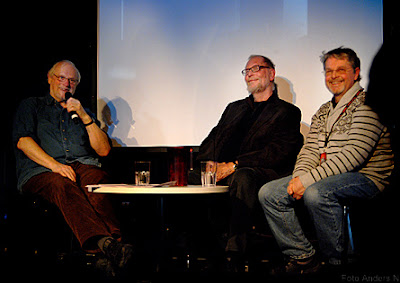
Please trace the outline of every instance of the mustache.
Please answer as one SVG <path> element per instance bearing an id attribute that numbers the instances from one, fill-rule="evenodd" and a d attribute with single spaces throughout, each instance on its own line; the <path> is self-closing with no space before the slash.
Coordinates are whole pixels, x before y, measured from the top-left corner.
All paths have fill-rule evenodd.
<path id="1" fill-rule="evenodd" d="M 345 81 L 342 79 L 332 79 L 328 81 L 330 83 L 341 82 Z"/>
<path id="2" fill-rule="evenodd" d="M 256 81 L 259 81 L 259 79 L 257 78 L 253 78 L 255 79 L 250 79 L 246 81 L 247 86 L 250 82 Z"/>

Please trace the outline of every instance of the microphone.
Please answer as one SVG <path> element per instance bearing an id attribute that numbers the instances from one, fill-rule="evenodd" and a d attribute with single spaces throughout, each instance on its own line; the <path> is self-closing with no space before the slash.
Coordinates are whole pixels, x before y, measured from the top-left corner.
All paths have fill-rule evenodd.
<path id="1" fill-rule="evenodd" d="M 75 111 L 70 111 L 72 112 L 69 112 L 74 123 L 77 124 L 78 124 L 80 119 L 79 118 L 79 117 Z M 73 96 L 72 95 L 70 92 L 66 92 L 65 95 L 65 101 L 66 101 Z"/>

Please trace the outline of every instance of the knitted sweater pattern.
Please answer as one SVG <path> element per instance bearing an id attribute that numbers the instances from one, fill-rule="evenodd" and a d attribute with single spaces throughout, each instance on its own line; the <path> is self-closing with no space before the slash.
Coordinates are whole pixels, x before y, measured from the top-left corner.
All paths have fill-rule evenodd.
<path id="1" fill-rule="evenodd" d="M 390 135 L 386 127 L 380 123 L 378 116 L 370 107 L 364 104 L 366 92 L 361 92 L 340 117 L 340 114 L 351 100 L 361 88 L 358 81 L 341 99 L 335 108 L 331 101 L 322 105 L 313 117 L 310 130 L 305 143 L 298 156 L 293 173 L 293 177 L 299 177 L 305 188 L 320 180 L 333 175 L 349 172 L 360 172 L 372 180 L 381 192 L 388 183 L 387 179 L 390 175 L 394 167 L 394 158 L 390 142 Z M 320 164 L 320 154 L 326 152 L 327 160 Z"/>

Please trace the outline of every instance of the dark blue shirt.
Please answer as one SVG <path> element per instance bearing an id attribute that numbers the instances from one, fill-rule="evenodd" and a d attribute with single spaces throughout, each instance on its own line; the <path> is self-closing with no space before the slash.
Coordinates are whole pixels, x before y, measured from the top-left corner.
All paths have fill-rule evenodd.
<path id="1" fill-rule="evenodd" d="M 31 177 L 44 172 L 51 172 L 51 170 L 36 163 L 27 157 L 22 151 L 17 148 L 17 143 L 21 137 L 32 137 L 43 150 L 57 161 L 64 164 L 78 162 L 89 165 L 101 166 L 97 155 L 90 145 L 89 137 L 85 127 L 81 121 L 77 124 L 74 123 L 66 109 L 61 106 L 49 93 L 43 97 L 32 97 L 22 101 L 17 110 L 14 121 L 13 136 L 13 141 L 15 149 L 18 184 L 19 191 L 22 187 Z M 95 118 L 93 114 L 87 109 L 84 110 L 93 118 Z M 99 125 L 99 121 L 95 122 Z"/>

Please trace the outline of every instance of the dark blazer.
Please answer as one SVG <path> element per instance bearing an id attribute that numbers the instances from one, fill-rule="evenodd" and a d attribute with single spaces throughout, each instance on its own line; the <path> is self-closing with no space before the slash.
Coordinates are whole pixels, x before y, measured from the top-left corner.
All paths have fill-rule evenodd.
<path id="1" fill-rule="evenodd" d="M 280 99 L 275 91 L 272 96 L 267 100 L 267 103 L 257 119 L 250 128 L 243 140 L 237 158 L 240 167 L 250 167 L 257 168 L 269 175 L 271 170 L 275 171 L 279 177 L 285 176 L 292 173 L 295 161 L 298 153 L 303 144 L 303 137 L 300 132 L 301 112 L 297 107 Z M 215 160 L 219 162 L 223 162 L 228 160 L 220 160 L 220 154 L 223 148 L 227 145 L 230 138 L 243 116 L 253 105 L 253 99 L 250 97 L 230 103 L 226 108 L 219 121 L 216 127 L 214 127 L 205 140 L 201 143 L 199 151 L 198 160 Z"/>

